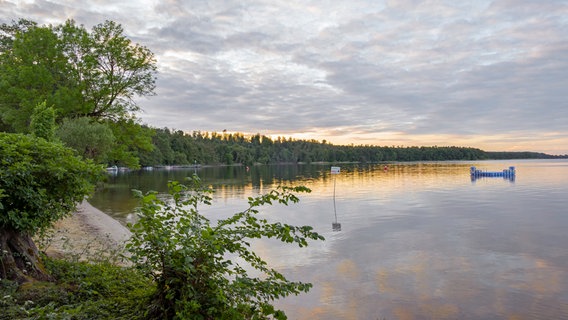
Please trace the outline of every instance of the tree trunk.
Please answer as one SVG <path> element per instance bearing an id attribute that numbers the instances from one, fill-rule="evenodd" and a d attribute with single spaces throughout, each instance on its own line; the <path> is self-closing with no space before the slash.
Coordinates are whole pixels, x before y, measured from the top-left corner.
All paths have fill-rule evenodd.
<path id="1" fill-rule="evenodd" d="M 0 228 L 0 278 L 6 279 L 22 283 L 35 280 L 48 281 L 54 280 L 47 272 L 43 264 L 39 255 L 38 250 L 30 235 L 26 233 L 21 233 L 11 229 Z"/>

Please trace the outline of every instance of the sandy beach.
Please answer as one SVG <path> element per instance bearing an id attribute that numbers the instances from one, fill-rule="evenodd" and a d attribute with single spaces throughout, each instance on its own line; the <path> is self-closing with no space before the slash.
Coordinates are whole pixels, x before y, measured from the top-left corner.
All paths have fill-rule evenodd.
<path id="1" fill-rule="evenodd" d="M 85 260 L 91 260 L 107 256 L 112 256 L 124 249 L 125 242 L 131 236 L 131 232 L 124 226 L 117 221 L 98 209 L 94 207 L 86 201 L 84 201 L 77 206 L 77 210 L 71 215 L 55 223 L 53 230 L 50 231 L 49 236 L 44 239 L 37 241 L 38 247 L 49 255 L 55 257 L 75 257 Z"/>

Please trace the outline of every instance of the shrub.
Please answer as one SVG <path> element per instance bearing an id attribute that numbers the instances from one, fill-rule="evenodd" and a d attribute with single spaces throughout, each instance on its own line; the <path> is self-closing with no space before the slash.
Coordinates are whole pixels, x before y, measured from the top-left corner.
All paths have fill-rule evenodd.
<path id="1" fill-rule="evenodd" d="M 59 143 L 50 142 L 42 138 L 19 134 L 0 133 L 0 277 L 18 281 L 20 283 L 33 280 L 46 280 L 50 278 L 43 267 L 35 245 L 31 237 L 46 230 L 56 221 L 70 214 L 81 201 L 94 190 L 94 184 L 102 177 L 103 169 L 89 161 L 85 161 L 75 155 L 73 150 L 65 147 Z"/>
<path id="2" fill-rule="evenodd" d="M 309 283 L 289 281 L 279 272 L 269 267 L 265 261 L 251 250 L 249 240 L 257 238 L 275 238 L 288 243 L 294 243 L 302 247 L 307 245 L 309 240 L 324 240 L 311 226 L 293 226 L 279 222 L 273 223 L 258 217 L 258 207 L 276 202 L 284 205 L 300 201 L 295 193 L 311 191 L 305 187 L 280 187 L 264 195 L 248 198 L 249 208 L 228 218 L 213 222 L 198 212 L 198 204 L 211 204 L 211 189 L 202 187 L 199 177 L 195 174 L 186 185 L 175 181 L 168 184 L 172 202 L 158 198 L 154 191 L 143 196 L 138 222 L 131 227 L 133 235 L 127 247 L 136 266 L 155 281 L 157 287 L 148 316 L 157 319 L 259 319 L 272 316 L 278 319 L 286 319 L 284 312 L 275 309 L 271 302 L 279 298 L 308 291 L 313 286 Z M 260 273 L 259 277 L 250 276 L 247 268 Z"/>

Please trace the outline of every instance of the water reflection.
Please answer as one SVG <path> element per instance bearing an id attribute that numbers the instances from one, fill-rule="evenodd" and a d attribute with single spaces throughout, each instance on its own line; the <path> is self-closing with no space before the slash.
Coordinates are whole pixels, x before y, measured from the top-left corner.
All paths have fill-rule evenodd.
<path id="1" fill-rule="evenodd" d="M 333 199 L 334 215 L 335 219 L 333 223 L 332 224 L 332 231 L 341 231 L 341 225 L 337 220 L 336 199 L 336 178 L 335 178 L 340 172 L 340 167 L 333 166 L 335 167 L 331 167 L 331 174 L 334 175 L 334 182 L 333 195 Z"/>
<path id="2" fill-rule="evenodd" d="M 490 180 L 488 179 L 495 180 L 501 180 L 508 181 L 514 184 L 516 176 L 514 175 L 498 177 L 487 177 L 481 176 L 471 175 L 471 182 L 475 183 L 476 181 L 481 180 Z"/>
<path id="3" fill-rule="evenodd" d="M 249 172 L 239 167 L 217 168 L 200 168 L 197 174 L 216 189 L 214 206 L 207 214 L 218 215 L 241 208 L 246 197 L 266 191 L 279 184 L 305 185 L 312 189 L 312 193 L 300 196 L 302 202 L 286 207 L 273 206 L 261 211 L 263 216 L 293 224 L 311 225 L 327 239 L 301 249 L 269 241 L 254 241 L 255 250 L 291 279 L 312 282 L 314 287 L 310 293 L 277 302 L 294 319 L 568 319 L 568 221 L 568 161 L 516 161 L 514 162 L 430 163 L 389 164 L 388 171 L 382 165 L 342 165 L 340 176 L 331 176 L 328 165 L 252 167 Z M 108 206 L 123 216 L 136 206 L 130 196 L 129 188 L 164 191 L 167 180 L 184 178 L 189 172 L 173 170 L 169 172 L 135 173 L 117 176 L 102 193 L 104 198 L 119 202 Z M 499 170 L 510 165 L 517 166 L 515 183 L 496 177 L 471 181 L 469 171 L 471 165 L 488 170 Z M 335 211 L 341 223 L 341 232 L 334 232 L 329 223 Z"/>

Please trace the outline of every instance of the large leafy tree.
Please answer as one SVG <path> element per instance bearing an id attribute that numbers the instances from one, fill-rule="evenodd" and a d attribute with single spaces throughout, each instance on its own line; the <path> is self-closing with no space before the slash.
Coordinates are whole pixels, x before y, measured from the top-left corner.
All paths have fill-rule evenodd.
<path id="1" fill-rule="evenodd" d="M 58 143 L 50 142 L 45 139 L 21 134 L 0 133 L 0 278 L 23 282 L 33 279 L 46 280 L 50 278 L 43 267 L 37 249 L 32 240 L 32 236 L 48 228 L 56 221 L 73 211 L 77 203 L 82 201 L 84 197 L 93 191 L 94 183 L 102 176 L 102 168 L 75 155 L 74 151 Z"/>
<path id="2" fill-rule="evenodd" d="M 31 116 L 35 107 L 45 101 L 48 106 L 55 105 L 58 110 L 65 103 L 73 103 L 73 96 L 77 96 L 77 91 L 72 89 L 68 65 L 57 35 L 48 27 L 41 27 L 30 24 L 23 31 L 13 27 L 7 31 L 4 25 L 0 28 L 5 34 L 9 31 L 12 37 L 4 36 L 2 51 L 0 55 L 0 117 L 3 123 L 9 127 L 10 131 L 17 132 L 28 132 Z"/>
<path id="3" fill-rule="evenodd" d="M 25 19 L 11 25 L 0 25 L 0 82 L 0 108 L 3 123 L 11 124 L 14 131 L 21 132 L 27 131 L 29 119 L 34 107 L 44 100 L 48 106 L 53 105 L 58 112 L 58 117 L 87 116 L 100 120 L 116 120 L 132 117 L 139 108 L 134 99 L 138 96 L 152 95 L 155 87 L 156 69 L 156 61 L 154 55 L 148 48 L 134 43 L 124 35 L 124 29 L 112 20 L 96 25 L 89 33 L 83 26 L 79 26 L 72 19 L 59 26 L 40 26 Z"/>
<path id="4" fill-rule="evenodd" d="M 131 150 L 147 150 L 151 136 L 145 134 L 133 139 L 115 130 L 116 124 L 128 124 L 131 131 L 133 126 L 141 127 L 135 120 L 135 114 L 140 108 L 134 99 L 139 96 L 146 96 L 154 94 L 156 74 L 156 61 L 152 52 L 147 48 L 133 42 L 125 36 L 123 28 L 113 21 L 106 21 L 94 27 L 90 31 L 70 20 L 58 26 L 40 26 L 29 20 L 20 20 L 9 25 L 5 24 L 0 25 L 0 131 L 26 133 L 30 131 L 30 124 L 34 108 L 42 102 L 55 110 L 56 120 L 60 124 L 65 118 L 89 117 L 93 122 L 106 123 L 112 128 L 115 136 L 113 147 L 113 162 L 130 166 L 138 167 L 138 158 Z"/>
<path id="5" fill-rule="evenodd" d="M 150 152 L 153 148 L 152 137 L 155 133 L 154 129 L 139 124 L 132 119 L 122 119 L 124 120 L 112 121 L 107 121 L 106 123 L 112 131 L 115 138 L 115 143 L 112 149 L 109 153 L 108 158 L 110 163 L 120 165 L 124 165 L 131 168 L 136 168 L 140 167 L 138 155 L 144 152 Z"/>
<path id="6" fill-rule="evenodd" d="M 74 21 L 70 20 L 54 29 L 62 43 L 63 49 L 74 74 L 75 81 L 80 84 L 82 91 L 82 106 L 75 110 L 83 115 L 99 119 L 116 120 L 130 117 L 134 112 L 139 111 L 139 107 L 133 99 L 138 96 L 152 95 L 155 87 L 156 61 L 154 55 L 148 48 L 134 43 L 124 35 L 124 30 L 120 25 L 112 21 L 107 21 L 94 27 L 89 34 L 82 26 L 77 26 Z"/>

